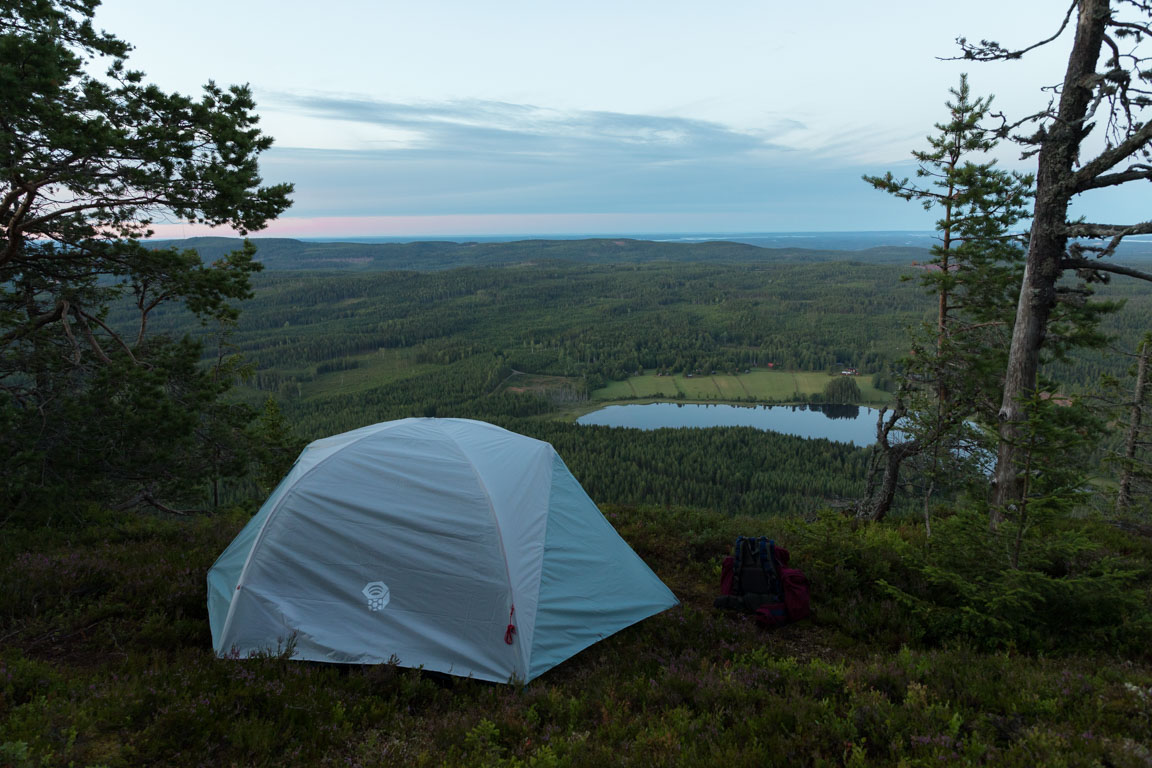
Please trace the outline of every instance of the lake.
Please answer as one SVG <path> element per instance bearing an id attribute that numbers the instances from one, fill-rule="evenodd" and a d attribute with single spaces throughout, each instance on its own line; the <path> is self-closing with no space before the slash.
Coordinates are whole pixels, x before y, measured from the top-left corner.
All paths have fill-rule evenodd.
<path id="1" fill-rule="evenodd" d="M 723 404 L 686 404 L 666 403 L 610 405 L 576 419 L 578 424 L 634 428 L 649 430 L 661 428 L 692 428 L 745 426 L 808 438 L 819 438 L 865 446 L 875 443 L 877 410 L 856 405 L 823 405 L 739 406 Z"/>

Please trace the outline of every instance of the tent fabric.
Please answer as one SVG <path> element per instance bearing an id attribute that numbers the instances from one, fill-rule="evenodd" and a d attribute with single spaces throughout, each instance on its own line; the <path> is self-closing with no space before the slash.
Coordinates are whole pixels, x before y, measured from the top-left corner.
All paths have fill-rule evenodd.
<path id="1" fill-rule="evenodd" d="M 291 639 L 297 659 L 344 663 L 392 663 L 492 681 L 531 680 L 600 639 L 679 603 L 672 593 L 616 533 L 549 444 L 475 420 L 413 418 L 374 425 L 310 443 L 275 491 L 214 564 L 208 575 L 208 604 L 214 650 L 223 657 L 282 650 Z"/>

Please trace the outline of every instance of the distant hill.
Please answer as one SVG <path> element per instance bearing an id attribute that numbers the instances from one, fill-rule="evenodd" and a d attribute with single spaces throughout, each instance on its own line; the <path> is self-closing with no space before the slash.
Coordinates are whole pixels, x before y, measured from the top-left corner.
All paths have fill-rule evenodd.
<path id="1" fill-rule="evenodd" d="M 418 241 L 410 242 L 319 242 L 280 238 L 251 238 L 258 248 L 257 258 L 270 270 L 382 271 L 394 270 L 433 271 L 465 266 L 501 266 L 553 261 L 595 264 L 668 262 L 709 262 L 736 264 L 847 261 L 876 264 L 910 264 L 931 259 L 930 249 L 903 245 L 887 245 L 858 249 L 768 247 L 730 240 L 712 240 L 681 242 L 620 238 L 558 239 L 534 239 L 499 242 Z M 205 261 L 213 261 L 240 247 L 240 238 L 198 237 L 179 240 L 155 240 L 152 244 L 196 249 Z M 1117 254 L 1121 260 L 1143 265 L 1152 259 L 1152 241 L 1123 242 Z"/>
<path id="2" fill-rule="evenodd" d="M 928 249 L 890 246 L 849 251 L 796 248 L 768 248 L 732 241 L 662 242 L 621 238 L 607 238 L 572 240 L 524 240 L 509 242 L 471 242 L 423 241 L 404 243 L 314 242 L 282 238 L 252 238 L 258 248 L 258 259 L 270 270 L 401 270 L 432 271 L 464 266 L 491 266 L 553 261 L 590 264 L 666 262 L 708 262 L 729 263 L 857 261 L 872 263 L 907 263 L 929 259 Z M 241 242 L 239 238 L 197 237 L 181 240 L 153 241 L 155 245 L 196 249 L 205 261 L 213 261 L 238 248 Z"/>

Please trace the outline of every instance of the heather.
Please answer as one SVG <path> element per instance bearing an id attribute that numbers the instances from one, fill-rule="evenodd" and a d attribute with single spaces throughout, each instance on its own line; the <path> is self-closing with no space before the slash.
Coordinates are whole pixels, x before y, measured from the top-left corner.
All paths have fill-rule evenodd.
<path id="1" fill-rule="evenodd" d="M 1101 522 L 1063 520 L 1027 542 L 1016 568 L 1002 567 L 1004 538 L 959 512 L 936 519 L 931 538 L 912 522 L 860 525 L 830 513 L 806 519 L 753 520 L 688 509 L 607 505 L 603 512 L 684 604 L 616 634 L 526 685 L 496 685 L 389 666 L 340 666 L 292 661 L 290 647 L 257 659 L 216 659 L 212 652 L 205 605 L 204 572 L 252 511 L 240 508 L 208 517 L 181 519 L 78 509 L 48 528 L 6 527 L 0 551 L 0 759 L 2 765 L 325 765 L 514 766 L 787 764 L 792 765 L 1147 765 L 1152 756 L 1152 612 L 1148 607 L 1152 540 Z M 812 581 L 814 618 L 768 633 L 746 617 L 712 609 L 721 558 L 736 534 L 764 532 L 785 542 Z"/>

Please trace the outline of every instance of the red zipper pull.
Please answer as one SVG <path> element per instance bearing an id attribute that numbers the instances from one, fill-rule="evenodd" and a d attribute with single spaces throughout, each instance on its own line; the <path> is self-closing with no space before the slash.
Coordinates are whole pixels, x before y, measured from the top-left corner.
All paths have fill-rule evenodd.
<path id="1" fill-rule="evenodd" d="M 513 624 L 514 604 L 510 610 L 509 619 L 504 638 L 505 644 L 512 645 L 514 642 L 514 637 L 517 631 L 515 625 Z"/>

